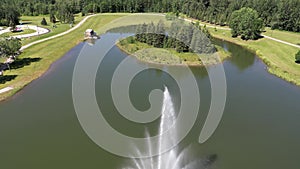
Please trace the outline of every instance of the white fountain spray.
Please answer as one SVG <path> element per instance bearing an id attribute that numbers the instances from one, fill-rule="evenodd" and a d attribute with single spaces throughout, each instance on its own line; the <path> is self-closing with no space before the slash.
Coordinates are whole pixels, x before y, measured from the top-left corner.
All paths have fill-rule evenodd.
<path id="1" fill-rule="evenodd" d="M 162 110 L 161 120 L 159 130 L 159 135 L 160 135 L 159 139 L 159 143 L 158 152 L 161 154 L 158 156 L 158 160 L 157 169 L 162 169 L 167 167 L 167 169 L 169 164 L 173 159 L 175 155 L 176 158 L 176 153 L 174 149 L 167 153 L 163 154 L 163 148 L 168 144 L 173 144 L 174 142 L 174 138 L 177 138 L 177 133 L 174 133 L 173 137 L 172 138 L 162 137 L 163 133 L 167 131 L 168 131 L 169 128 L 173 126 L 176 120 L 176 116 L 173 104 L 172 99 L 169 92 L 167 87 L 165 87 L 163 103 Z"/>
<path id="2" fill-rule="evenodd" d="M 159 132 L 158 134 L 159 138 L 158 144 L 154 144 L 150 142 L 150 139 L 147 139 L 147 153 L 150 158 L 136 159 L 132 160 L 134 167 L 124 168 L 122 169 L 194 169 L 207 168 L 216 160 L 216 155 L 209 156 L 206 160 L 195 160 L 191 162 L 184 163 L 184 158 L 187 158 L 188 153 L 189 149 L 185 148 L 184 150 L 179 153 L 177 146 L 171 150 L 167 152 L 163 152 L 164 147 L 169 144 L 173 144 L 177 138 L 178 126 L 174 126 L 176 121 L 176 114 L 171 96 L 167 87 L 165 87 L 164 92 L 164 96 L 161 115 L 161 119 L 159 127 Z M 168 131 L 171 127 L 175 127 L 175 132 L 172 133 L 172 137 L 163 137 L 164 132 Z M 153 156 L 153 148 L 158 148 L 159 155 L 156 157 Z M 149 132 L 146 132 L 146 138 L 150 138 Z M 141 155 L 144 154 L 137 149 L 137 153 Z M 153 145 L 158 145 L 158 147 L 153 147 Z"/>

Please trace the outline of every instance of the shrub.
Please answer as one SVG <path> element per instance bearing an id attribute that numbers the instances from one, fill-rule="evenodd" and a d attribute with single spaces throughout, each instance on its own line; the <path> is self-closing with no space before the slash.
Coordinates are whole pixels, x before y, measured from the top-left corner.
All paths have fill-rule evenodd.
<path id="1" fill-rule="evenodd" d="M 47 22 L 45 18 L 43 18 L 41 22 L 41 25 L 47 25 Z"/>
<path id="2" fill-rule="evenodd" d="M 300 51 L 299 49 L 298 54 L 297 52 L 295 56 L 296 62 L 296 63 L 300 63 Z"/>

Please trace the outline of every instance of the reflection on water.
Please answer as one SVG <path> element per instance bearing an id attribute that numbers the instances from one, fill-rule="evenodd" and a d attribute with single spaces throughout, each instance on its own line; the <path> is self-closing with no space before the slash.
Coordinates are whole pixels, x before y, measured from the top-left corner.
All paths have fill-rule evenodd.
<path id="1" fill-rule="evenodd" d="M 210 104 L 210 84 L 205 68 L 192 68 L 199 86 L 201 98 L 201 105 L 197 122 L 191 132 L 181 143 L 178 148 L 180 151 L 192 144 L 192 157 L 214 162 L 214 168 L 221 169 L 266 169 L 270 168 L 275 169 L 287 168 L 292 169 L 299 169 L 300 138 L 299 131 L 300 106 L 299 106 L 300 92 L 299 88 L 267 73 L 264 69 L 264 65 L 260 62 L 256 62 L 253 54 L 237 46 L 220 41 L 221 44 L 226 44 L 229 51 L 233 52 L 233 57 L 224 62 L 228 86 L 227 102 L 223 118 L 220 125 L 215 133 L 207 143 L 199 145 L 197 141 Z M 74 65 L 82 44 L 73 49 L 61 60 L 53 65 L 53 69 L 40 79 L 33 82 L 14 98 L 0 104 L 0 168 L 18 169 L 22 168 L 39 169 L 67 168 L 78 169 L 86 168 L 93 169 L 105 168 L 109 169 L 122 168 L 125 162 L 130 163 L 130 160 L 113 155 L 100 148 L 90 140 L 81 128 L 73 108 L 71 87 Z M 117 112 L 111 100 L 110 87 L 112 73 L 115 67 L 127 56 L 116 47 L 113 47 L 99 68 L 99 72 L 96 78 L 96 89 L 97 101 L 102 103 L 101 108 L 107 121 L 120 132 L 134 137 L 144 137 L 145 128 L 149 129 L 150 135 L 156 135 L 158 131 L 159 120 L 146 125 L 136 124 L 126 120 Z M 185 80 L 186 73 L 177 67 L 164 67 L 165 72 L 152 69 L 141 73 L 134 80 L 130 87 L 130 93 L 132 97 L 132 102 L 136 108 L 143 110 L 149 108 L 148 95 L 153 88 L 163 89 L 162 83 L 167 83 L 176 111 L 180 99 L 178 88 L 167 74 L 170 71 L 174 72 L 181 80 Z M 109 33 L 102 36 L 88 52 L 84 54 L 88 60 L 93 52 L 100 53 L 99 48 L 104 47 L 108 40 L 114 41 L 122 35 Z M 139 62 L 132 58 L 134 64 L 145 64 Z M 217 159 L 211 154 L 217 154 Z"/>
<path id="2" fill-rule="evenodd" d="M 230 62 L 236 66 L 240 71 L 242 71 L 253 65 L 255 61 L 255 55 L 248 50 L 241 47 L 237 45 L 230 44 L 230 42 L 223 41 L 216 39 L 213 40 L 214 44 L 218 45 L 224 48 L 225 50 L 230 52 L 231 54 L 232 52 L 231 58 L 229 58 Z"/>

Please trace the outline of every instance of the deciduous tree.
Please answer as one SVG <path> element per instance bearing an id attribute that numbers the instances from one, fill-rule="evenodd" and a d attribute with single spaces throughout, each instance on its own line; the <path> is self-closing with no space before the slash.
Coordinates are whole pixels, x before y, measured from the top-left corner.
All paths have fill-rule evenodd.
<path id="1" fill-rule="evenodd" d="M 253 39 L 258 39 L 263 28 L 263 22 L 261 18 L 259 18 L 257 11 L 254 10 L 250 8 L 243 8 L 234 12 L 233 13 L 230 20 L 229 25 L 232 30 L 232 36 L 234 37 L 241 36 L 241 38 L 246 40 Z"/>

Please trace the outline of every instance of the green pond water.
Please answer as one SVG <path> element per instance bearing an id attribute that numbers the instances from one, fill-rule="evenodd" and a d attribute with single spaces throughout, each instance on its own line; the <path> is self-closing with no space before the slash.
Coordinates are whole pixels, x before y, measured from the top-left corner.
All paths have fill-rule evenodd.
<path id="1" fill-rule="evenodd" d="M 197 81 L 200 93 L 201 105 L 196 123 L 185 139 L 178 145 L 179 149 L 192 146 L 192 158 L 204 159 L 212 155 L 217 158 L 209 167 L 219 169 L 299 169 L 300 137 L 299 131 L 300 127 L 300 108 L 299 104 L 300 96 L 300 88 L 284 81 L 268 73 L 265 66 L 255 55 L 240 47 L 223 41 L 215 40 L 215 42 L 231 52 L 234 55 L 223 63 L 227 82 L 227 99 L 224 114 L 219 126 L 211 138 L 203 144 L 198 144 L 198 138 L 206 118 L 211 99 L 211 87 L 207 71 L 204 67 L 195 67 L 191 68 Z M 72 79 L 74 66 L 79 55 L 86 57 L 87 62 L 83 66 L 88 67 L 92 63 L 88 61 L 91 55 L 101 55 L 104 48 L 111 48 L 106 43 L 127 35 L 116 33 L 107 33 L 91 47 L 85 43 L 79 44 L 66 54 L 63 58 L 56 62 L 44 76 L 33 82 L 16 95 L 4 102 L 0 102 L 0 169 L 120 169 L 129 165 L 132 159 L 125 158 L 112 154 L 95 144 L 82 129 L 74 109 L 72 97 Z M 95 92 L 98 104 L 101 108 L 103 115 L 112 127 L 121 133 L 134 137 L 144 137 L 146 127 L 151 135 L 155 135 L 159 124 L 159 120 L 146 124 L 139 124 L 131 122 L 119 114 L 112 100 L 110 85 L 113 73 L 118 64 L 128 56 L 114 46 L 109 51 L 99 67 L 95 85 Z M 183 81 L 190 76 L 179 67 L 173 67 L 163 66 L 163 71 L 152 69 L 141 72 L 135 77 L 130 86 L 130 96 L 132 104 L 139 110 L 147 110 L 150 106 L 148 99 L 150 92 L 154 89 L 163 89 L 164 85 L 168 86 L 175 105 L 175 109 L 179 109 L 181 99 L 178 86 L 174 80 L 167 72 L 171 71 Z M 137 61 L 131 56 L 132 64 L 146 64 Z M 210 66 L 209 71 L 214 69 L 218 66 Z"/>

